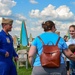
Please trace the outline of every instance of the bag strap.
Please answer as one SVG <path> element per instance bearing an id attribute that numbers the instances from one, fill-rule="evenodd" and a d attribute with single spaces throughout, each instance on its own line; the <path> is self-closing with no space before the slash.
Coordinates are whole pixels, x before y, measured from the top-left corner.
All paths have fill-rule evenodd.
<path id="1" fill-rule="evenodd" d="M 60 37 L 59 37 L 56 43 L 57 46 L 60 39 Z"/>
<path id="2" fill-rule="evenodd" d="M 44 46 L 44 43 L 40 36 L 38 36 L 38 37 Z M 40 58 L 39 52 L 38 54 L 38 50 L 37 52 L 37 53 Z"/>
<path id="3" fill-rule="evenodd" d="M 38 37 L 42 43 L 44 45 L 45 45 L 43 41 L 40 37 L 39 35 Z"/>
<path id="4" fill-rule="evenodd" d="M 43 41 L 40 37 L 39 35 L 38 37 L 41 41 L 43 45 L 45 45 Z M 56 43 L 57 46 L 60 39 L 60 37 L 59 37 Z"/>

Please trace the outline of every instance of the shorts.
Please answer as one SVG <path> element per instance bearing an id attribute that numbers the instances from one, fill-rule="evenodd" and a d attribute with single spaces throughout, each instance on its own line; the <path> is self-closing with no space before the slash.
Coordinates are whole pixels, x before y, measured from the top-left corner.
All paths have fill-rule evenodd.
<path id="1" fill-rule="evenodd" d="M 59 68 L 45 68 L 41 66 L 37 66 L 33 67 L 32 74 L 33 75 L 67 75 L 67 72 L 65 64 L 62 64 L 62 66 L 61 64 Z"/>

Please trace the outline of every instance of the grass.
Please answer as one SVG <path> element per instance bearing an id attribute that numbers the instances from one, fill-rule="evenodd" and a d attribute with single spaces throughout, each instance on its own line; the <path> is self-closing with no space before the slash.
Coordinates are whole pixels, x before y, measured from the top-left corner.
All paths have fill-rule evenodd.
<path id="1" fill-rule="evenodd" d="M 19 75 L 31 75 L 32 67 L 31 69 L 30 65 L 28 65 L 28 69 L 25 68 L 27 67 L 21 67 L 17 70 L 18 74 Z M 20 45 L 20 47 L 16 49 L 19 50 L 24 49 L 29 50 L 29 47 L 24 46 Z"/>
<path id="2" fill-rule="evenodd" d="M 32 69 L 29 63 L 28 64 L 28 69 L 26 69 L 26 66 L 20 66 L 18 70 L 17 67 L 17 63 L 13 62 L 15 63 L 18 75 L 31 75 Z"/>
<path id="3" fill-rule="evenodd" d="M 26 66 L 22 66 L 18 68 L 20 69 L 17 69 L 17 70 L 18 75 L 31 75 L 32 69 L 29 63 L 28 64 L 28 69 L 26 69 Z M 17 64 L 15 62 L 16 68 L 17 68 Z"/>
<path id="4" fill-rule="evenodd" d="M 31 75 L 32 68 L 30 66 L 27 70 L 25 67 L 21 67 L 17 70 L 18 74 L 19 75 Z"/>

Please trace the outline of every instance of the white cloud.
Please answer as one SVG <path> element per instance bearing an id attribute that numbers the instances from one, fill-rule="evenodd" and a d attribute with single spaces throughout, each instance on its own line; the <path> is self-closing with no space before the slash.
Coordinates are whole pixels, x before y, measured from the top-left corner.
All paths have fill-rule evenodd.
<path id="1" fill-rule="evenodd" d="M 20 14 L 16 14 L 14 17 L 20 20 L 26 20 L 26 17 Z"/>
<path id="2" fill-rule="evenodd" d="M 42 30 L 41 26 L 33 26 L 31 27 L 27 27 L 27 30 L 28 36 L 31 32 L 32 34 L 32 36 L 35 37 L 42 33 L 43 32 L 43 28 Z"/>
<path id="3" fill-rule="evenodd" d="M 20 31 L 22 29 L 19 27 L 14 28 L 15 31 Z"/>
<path id="4" fill-rule="evenodd" d="M 34 4 L 38 4 L 39 3 L 35 0 L 30 0 L 30 3 Z"/>
<path id="5" fill-rule="evenodd" d="M 0 0 L 0 16 L 7 16 L 12 14 L 11 8 L 16 5 L 16 4 L 17 3 L 12 0 Z"/>
<path id="6" fill-rule="evenodd" d="M 30 16 L 34 18 L 37 18 L 35 17 L 39 18 L 40 12 L 40 10 L 36 9 L 37 10 L 33 10 L 30 12 Z"/>
<path id="7" fill-rule="evenodd" d="M 33 31 L 37 30 L 35 31 L 37 31 L 41 29 L 41 27 L 39 25 L 38 27 L 34 28 L 36 27 L 30 29 Z"/>
<path id="8" fill-rule="evenodd" d="M 20 14 L 13 14 L 11 8 L 13 8 L 16 4 L 17 3 L 13 0 L 0 0 L 0 17 L 10 18 L 11 16 L 12 19 L 25 20 L 26 20 L 26 16 L 25 18 L 24 15 Z"/>
<path id="9" fill-rule="evenodd" d="M 50 17 L 51 16 L 56 17 L 57 15 L 55 10 L 55 6 L 54 6 L 50 4 L 50 5 L 47 6 L 49 7 L 46 7 L 42 10 L 40 14 L 43 16 L 41 17 L 45 16 L 49 16 Z"/>
<path id="10" fill-rule="evenodd" d="M 70 11 L 69 7 L 65 6 L 67 5 L 62 5 L 64 6 L 61 6 L 58 8 L 56 10 L 57 13 L 59 18 L 62 19 L 69 19 L 73 17 L 74 16 L 72 12 Z"/>
<path id="11" fill-rule="evenodd" d="M 65 5 L 63 5 L 57 8 L 54 7 L 56 6 L 54 6 L 50 4 L 41 11 L 39 9 L 33 10 L 31 10 L 30 15 L 30 17 L 35 18 L 41 18 L 41 19 L 45 18 L 46 20 L 46 18 L 54 20 L 64 20 L 62 21 L 69 20 L 74 20 L 74 14 L 70 11 L 69 7 L 68 7 Z M 39 17 L 39 15 L 40 15 L 40 16 Z"/>
<path id="12" fill-rule="evenodd" d="M 19 25 L 23 22 L 22 21 L 16 20 L 15 21 L 17 25 Z"/>

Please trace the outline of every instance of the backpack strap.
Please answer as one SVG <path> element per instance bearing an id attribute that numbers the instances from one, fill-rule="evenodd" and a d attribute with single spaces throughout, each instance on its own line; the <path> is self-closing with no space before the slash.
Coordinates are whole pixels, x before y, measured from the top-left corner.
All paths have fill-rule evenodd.
<path id="1" fill-rule="evenodd" d="M 56 43 L 57 46 L 60 39 L 60 37 L 59 37 Z"/>
<path id="2" fill-rule="evenodd" d="M 43 41 L 39 35 L 38 37 L 42 43 L 44 45 L 45 45 Z"/>
<path id="3" fill-rule="evenodd" d="M 39 35 L 38 37 L 41 41 L 43 45 L 45 45 L 43 41 Z M 60 39 L 60 37 L 59 37 L 56 43 L 57 46 Z"/>

